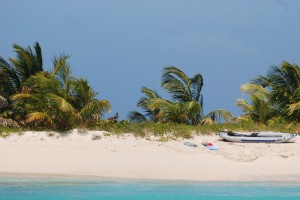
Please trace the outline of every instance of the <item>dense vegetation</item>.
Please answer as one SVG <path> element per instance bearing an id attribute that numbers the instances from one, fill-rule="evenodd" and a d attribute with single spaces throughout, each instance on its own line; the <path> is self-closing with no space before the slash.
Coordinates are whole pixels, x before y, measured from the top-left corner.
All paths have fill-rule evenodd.
<path id="1" fill-rule="evenodd" d="M 172 101 L 163 99 L 154 91 L 145 87 L 142 88 L 142 93 L 144 93 L 146 97 L 141 98 L 137 104 L 145 113 L 145 114 L 136 111 L 132 111 L 129 116 L 131 121 L 140 122 L 144 122 L 148 121 L 164 123 L 167 122 L 172 122 L 182 124 L 196 125 L 203 124 L 211 124 L 217 121 L 221 121 L 222 119 L 227 122 L 233 120 L 233 116 L 228 111 L 221 109 L 213 111 L 206 115 L 203 114 L 203 97 L 201 93 L 203 85 L 203 78 L 201 74 L 197 74 L 190 78 L 181 70 L 173 66 L 171 67 L 166 67 L 163 73 L 161 85 L 165 91 L 167 91 L 171 96 Z"/>
<path id="2" fill-rule="evenodd" d="M 205 115 L 203 111 L 203 97 L 201 93 L 203 85 L 203 76 L 199 74 L 189 77 L 182 71 L 176 67 L 172 66 L 164 68 L 161 81 L 161 86 L 170 96 L 170 100 L 164 99 L 155 91 L 143 86 L 141 90 L 144 95 L 138 102 L 137 106 L 141 111 L 133 111 L 129 113 L 129 120 L 118 121 L 117 115 L 107 120 L 103 119 L 103 114 L 111 109 L 110 103 L 106 100 L 97 99 L 97 93 L 92 89 L 87 80 L 72 76 L 71 67 L 68 62 L 69 57 L 65 54 L 53 57 L 53 65 L 50 72 L 44 69 L 42 51 L 40 45 L 36 43 L 33 51 L 30 47 L 24 48 L 18 45 L 13 46 L 16 56 L 7 61 L 0 56 L 0 134 L 8 131 L 31 130 L 69 130 L 75 128 L 82 128 L 104 130 L 116 133 L 132 132 L 145 137 L 149 132 L 159 135 L 170 134 L 174 136 L 188 137 L 199 132 L 208 133 L 226 129 L 231 130 L 265 130 L 298 132 L 300 117 L 300 70 L 297 65 L 284 62 L 279 66 L 271 66 L 266 76 L 260 76 L 241 86 L 241 90 L 249 96 L 249 101 L 242 99 L 237 99 L 237 106 L 241 107 L 244 114 L 235 118 L 231 113 L 223 109 L 214 110 Z"/>
<path id="3" fill-rule="evenodd" d="M 250 103 L 243 99 L 237 99 L 237 105 L 240 106 L 245 113 L 245 115 L 241 117 L 241 120 L 250 120 L 254 122 L 267 125 L 280 124 L 286 124 L 290 127 L 299 125 L 300 119 L 300 70 L 298 65 L 286 62 L 282 62 L 280 66 L 271 66 L 266 76 L 260 76 L 252 81 L 241 86 L 241 90 L 250 96 Z"/>
<path id="4" fill-rule="evenodd" d="M 110 103 L 105 100 L 99 100 L 95 98 L 97 94 L 90 86 L 87 80 L 73 77 L 71 73 L 71 68 L 67 61 L 69 57 L 65 55 L 61 55 L 53 58 L 53 66 L 52 71 L 45 71 L 43 67 L 42 52 L 38 43 L 34 46 L 35 52 L 29 47 L 26 49 L 14 44 L 14 47 L 17 57 L 16 59 L 9 58 L 11 64 L 0 57 L 0 74 L 1 86 L 0 84 L 1 111 L 0 115 L 3 122 L 11 125 L 15 124 L 21 127 L 39 129 L 69 130 L 75 127 L 88 127 L 93 126 L 104 112 L 110 110 Z"/>

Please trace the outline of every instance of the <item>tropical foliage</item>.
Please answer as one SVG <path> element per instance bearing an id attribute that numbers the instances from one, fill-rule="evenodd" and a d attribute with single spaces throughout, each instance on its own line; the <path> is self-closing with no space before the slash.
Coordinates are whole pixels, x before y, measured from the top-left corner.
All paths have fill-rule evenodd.
<path id="1" fill-rule="evenodd" d="M 97 93 L 91 87 L 86 80 L 73 77 L 71 72 L 71 68 L 67 61 L 69 57 L 65 55 L 53 58 L 53 72 L 44 71 L 42 65 L 42 57 L 40 47 L 37 42 L 35 48 L 37 54 L 33 54 L 30 48 L 24 49 L 15 44 L 18 59 L 10 59 L 13 65 L 9 65 L 5 60 L 1 58 L 1 63 L 0 67 L 1 71 L 0 77 L 9 77 L 6 79 L 1 79 L 1 89 L 0 108 L 7 108 L 10 101 L 10 108 L 13 114 L 11 116 L 22 125 L 26 127 L 41 127 L 53 129 L 66 130 L 79 126 L 87 127 L 92 125 L 97 120 L 106 112 L 110 110 L 110 103 L 106 100 L 100 100 L 96 99 Z M 6 86 L 11 86 L 6 90 Z"/>
<path id="2" fill-rule="evenodd" d="M 250 119 L 254 121 L 255 123 L 259 123 L 266 124 L 276 113 L 276 111 L 269 102 L 270 94 L 265 88 L 260 85 L 252 83 L 247 83 L 243 85 L 239 88 L 246 94 L 250 96 L 249 97 L 252 103 L 248 103 L 245 99 L 237 99 L 236 104 L 238 105 L 237 106 L 241 107 L 243 112 L 247 114 L 243 115 L 244 119 Z"/>
<path id="3" fill-rule="evenodd" d="M 14 51 L 16 54 L 16 58 L 9 58 L 10 63 L 5 60 L 4 58 L 0 57 L 0 90 L 1 102 L 2 102 L 0 107 L 2 116 L 7 117 L 15 118 L 14 114 L 17 114 L 12 111 L 12 103 L 10 99 L 11 95 L 22 91 L 22 84 L 26 79 L 35 74 L 39 72 L 43 71 L 43 63 L 42 52 L 39 43 L 35 43 L 34 48 L 34 52 L 30 47 L 24 48 L 16 44 L 13 45 Z"/>
<path id="4" fill-rule="evenodd" d="M 298 65 L 286 62 L 282 62 L 280 66 L 271 66 L 266 76 L 260 76 L 252 81 L 252 83 L 243 85 L 242 90 L 247 92 L 250 96 L 251 103 L 249 103 L 245 100 L 237 99 L 237 105 L 240 106 L 245 113 L 247 118 L 252 120 L 256 122 L 260 122 L 265 124 L 276 123 L 283 123 L 285 122 L 291 125 L 300 122 L 300 69 Z"/>
<path id="5" fill-rule="evenodd" d="M 141 90 L 144 96 L 137 102 L 137 106 L 141 111 L 131 111 L 128 118 L 134 122 L 148 122 L 149 126 L 145 128 L 143 123 L 130 123 L 124 120 L 117 122 L 118 114 L 107 120 L 102 120 L 104 114 L 110 111 L 111 107 L 109 101 L 97 99 L 98 93 L 93 90 L 86 79 L 73 77 L 70 64 L 68 62 L 69 56 L 63 54 L 53 58 L 53 64 L 50 71 L 44 71 L 42 51 L 39 43 L 35 43 L 33 48 L 29 47 L 24 48 L 16 44 L 12 46 L 17 57 L 6 60 L 0 56 L 0 124 L 22 128 L 66 130 L 78 127 L 103 127 L 108 130 L 116 128 L 118 130 L 128 130 L 136 126 L 137 130 L 146 130 L 150 127 L 154 132 L 164 130 L 178 133 L 174 129 L 180 129 L 179 124 L 186 128 L 190 125 L 199 125 L 206 130 L 206 126 L 221 127 L 215 122 L 222 122 L 229 127 L 239 127 L 243 129 L 250 127 L 275 127 L 279 124 L 288 124 L 287 128 L 298 127 L 300 120 L 300 70 L 299 65 L 283 62 L 278 66 L 271 66 L 269 70 L 265 76 L 260 76 L 240 87 L 241 91 L 249 96 L 249 99 L 237 99 L 236 103 L 244 113 L 237 121 L 231 113 L 223 109 L 212 111 L 205 115 L 203 111 L 203 97 L 202 93 L 203 83 L 203 76 L 199 73 L 190 77 L 181 70 L 173 66 L 164 68 L 161 79 L 161 88 L 170 95 L 170 99 L 163 99 L 156 91 L 143 86 Z M 235 123 L 227 124 L 233 120 Z M 159 130 L 154 130 L 159 126 Z"/>
<path id="6" fill-rule="evenodd" d="M 144 87 L 143 86 L 142 91 L 146 96 L 141 99 L 137 104 L 145 113 L 145 115 L 136 111 L 132 111 L 129 116 L 130 120 L 137 122 L 145 121 L 162 122 L 164 123 L 169 122 L 181 123 L 195 125 L 202 123 L 213 123 L 217 121 L 227 120 L 231 120 L 233 116 L 228 111 L 220 109 L 212 112 L 205 116 L 203 114 L 203 97 L 201 93 L 203 85 L 203 79 L 201 74 L 197 74 L 190 78 L 181 70 L 173 66 L 164 68 L 161 87 L 171 95 L 171 100 L 167 100 L 162 98 L 154 91 Z"/>
<path id="7" fill-rule="evenodd" d="M 142 87 L 141 92 L 145 94 L 145 97 L 143 97 L 138 101 L 137 106 L 138 107 L 140 107 L 145 114 L 143 114 L 137 111 L 133 111 L 129 113 L 129 117 L 132 121 L 139 122 L 144 122 L 149 121 L 158 122 L 159 120 L 160 109 L 150 109 L 150 105 L 153 100 L 155 99 L 159 99 L 161 98 L 158 94 L 157 92 L 145 87 Z"/>

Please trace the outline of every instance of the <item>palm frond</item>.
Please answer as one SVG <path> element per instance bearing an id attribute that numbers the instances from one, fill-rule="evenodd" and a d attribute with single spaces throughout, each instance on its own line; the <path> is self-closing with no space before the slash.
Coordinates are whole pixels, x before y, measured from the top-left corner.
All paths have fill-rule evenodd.
<path id="1" fill-rule="evenodd" d="M 207 118 L 203 118 L 200 123 L 200 125 L 211 125 L 216 123 L 212 118 L 208 117 Z"/>
<path id="2" fill-rule="evenodd" d="M 70 57 L 66 55 L 61 55 L 58 57 L 54 57 L 53 63 L 54 65 L 54 70 L 52 74 L 54 75 L 59 82 L 62 90 L 63 90 L 63 93 L 65 100 L 69 94 L 71 87 L 73 80 L 74 82 L 74 77 L 70 74 L 72 74 L 70 66 L 67 60 Z"/>
<path id="3" fill-rule="evenodd" d="M 40 98 L 32 94 L 26 93 L 22 94 L 24 93 L 20 93 L 16 94 L 12 96 L 12 100 L 18 100 L 27 99 L 31 99 L 41 103 L 43 103 Z"/>
<path id="4" fill-rule="evenodd" d="M 159 94 L 157 92 L 146 87 L 142 87 L 141 92 L 145 94 L 148 99 L 160 98 Z"/>
<path id="5" fill-rule="evenodd" d="M 253 110 L 252 106 L 244 99 L 237 99 L 236 101 L 236 105 L 242 108 L 243 112 L 246 113 L 252 112 Z"/>
<path id="6" fill-rule="evenodd" d="M 184 107 L 184 111 L 185 109 L 187 113 L 195 112 L 201 114 L 202 114 L 202 108 L 200 104 L 196 101 L 192 101 L 188 102 L 187 101 L 184 105 L 183 103 Z"/>
<path id="7" fill-rule="evenodd" d="M 199 102 L 201 94 L 201 92 L 203 85 L 203 78 L 201 74 L 196 74 L 195 76 L 190 79 L 191 86 L 192 90 L 193 98 L 195 101 Z"/>
<path id="8" fill-rule="evenodd" d="M 32 112 L 34 113 L 30 113 L 29 118 L 27 118 L 26 122 L 28 123 L 32 122 L 36 122 L 45 121 L 51 125 L 53 126 L 54 125 L 54 121 L 52 119 L 50 115 L 49 115 L 45 112 Z"/>
<path id="9" fill-rule="evenodd" d="M 200 103 L 194 100 L 192 101 L 183 103 L 183 112 L 186 113 L 189 118 L 190 124 L 195 125 L 199 123 L 203 117 L 203 109 Z"/>
<path id="10" fill-rule="evenodd" d="M 296 102 L 298 103 L 289 104 L 287 109 L 288 113 L 289 116 L 293 115 L 295 111 L 300 110 L 300 102 Z"/>
<path id="11" fill-rule="evenodd" d="M 144 115 L 139 112 L 135 111 L 131 111 L 128 116 L 129 120 L 135 122 L 139 123 L 142 122 L 146 122 L 147 120 L 147 119 Z"/>
<path id="12" fill-rule="evenodd" d="M 138 100 L 137 107 L 143 108 L 142 109 L 147 112 L 149 109 L 149 104 L 151 100 L 151 99 L 160 98 L 160 97 L 157 92 L 145 87 L 142 87 L 141 91 L 146 95 L 146 97 L 142 97 L 139 101 Z"/>
<path id="13" fill-rule="evenodd" d="M 35 61 L 36 65 L 35 67 L 36 69 L 34 70 L 38 71 L 42 71 L 44 70 L 43 67 L 43 63 L 42 50 L 38 42 L 36 42 L 34 46 L 36 56 L 35 54 Z"/>
<path id="14" fill-rule="evenodd" d="M 179 102 L 187 102 L 192 101 L 194 100 L 198 102 L 202 105 L 202 97 L 201 92 L 203 85 L 203 78 L 201 74 L 197 74 L 191 78 L 188 77 L 184 72 L 177 68 L 173 66 L 169 67 L 164 68 L 164 70 L 162 78 L 162 82 L 161 86 L 168 92 L 171 94 L 171 98 L 176 101 Z"/>
<path id="15" fill-rule="evenodd" d="M 161 98 L 154 98 L 156 99 L 151 99 L 149 105 L 149 109 L 153 110 L 157 109 L 161 109 L 165 110 L 164 109 L 172 107 L 173 103 L 172 105 L 172 102 L 169 101 Z"/>
<path id="16" fill-rule="evenodd" d="M 167 91 L 171 94 L 172 99 L 173 99 L 180 102 L 191 101 L 193 96 L 191 88 L 191 83 L 189 78 L 184 72 L 177 68 L 173 66 L 169 67 L 164 68 L 164 71 L 162 77 L 162 82 L 161 86 Z"/>
<path id="17" fill-rule="evenodd" d="M 46 97 L 47 98 L 48 98 L 54 102 L 55 102 L 56 105 L 58 109 L 64 112 L 73 112 L 76 110 L 73 107 L 68 101 L 61 97 L 52 93 L 48 93 Z"/>
<path id="18" fill-rule="evenodd" d="M 190 90 L 183 83 L 183 82 L 178 79 L 176 79 L 173 75 L 167 74 L 166 74 L 163 79 L 162 86 L 165 90 L 171 94 L 171 98 L 176 101 L 180 102 L 184 102 L 192 100 L 192 94 Z"/>
<path id="19" fill-rule="evenodd" d="M 0 95 L 0 108 L 4 108 L 4 107 L 8 106 L 8 102 L 7 99 Z"/>
<path id="20" fill-rule="evenodd" d="M 245 94 L 249 95 L 258 94 L 262 94 L 266 96 L 269 96 L 270 94 L 270 92 L 265 89 L 265 88 L 260 85 L 252 83 L 248 83 L 241 85 L 240 90 L 242 90 Z"/>
<path id="21" fill-rule="evenodd" d="M 222 122 L 223 120 L 227 122 L 232 121 L 233 117 L 233 116 L 229 111 L 222 109 L 218 109 L 216 110 L 215 110 L 206 115 L 204 118 L 211 118 L 213 121 L 218 122 Z"/>
<path id="22" fill-rule="evenodd" d="M 105 112 L 110 112 L 111 108 L 109 101 L 105 100 L 93 100 L 88 103 L 81 109 L 79 113 L 83 120 L 88 118 L 94 115 L 102 117 Z"/>
<path id="23" fill-rule="evenodd" d="M 80 110 L 83 106 L 87 104 L 91 101 L 95 99 L 97 95 L 97 92 L 94 91 L 88 83 L 88 81 L 84 79 L 75 79 L 72 83 L 73 87 L 72 96 L 74 96 L 75 100 L 76 107 Z"/>
<path id="24" fill-rule="evenodd" d="M 8 97 L 16 92 L 20 87 L 20 82 L 19 77 L 18 77 L 16 72 L 12 66 L 1 57 L 0 58 L 0 82 L 1 87 L 5 88 L 6 93 L 8 93 L 4 96 Z"/>
<path id="25" fill-rule="evenodd" d="M 167 82 L 169 78 L 168 76 L 171 74 L 173 74 L 181 80 L 187 85 L 189 85 L 190 82 L 188 76 L 182 71 L 176 67 L 172 66 L 164 68 L 164 71 L 162 77 L 162 86 L 166 80 Z M 176 78 L 173 76 L 172 76 L 172 77 Z"/>

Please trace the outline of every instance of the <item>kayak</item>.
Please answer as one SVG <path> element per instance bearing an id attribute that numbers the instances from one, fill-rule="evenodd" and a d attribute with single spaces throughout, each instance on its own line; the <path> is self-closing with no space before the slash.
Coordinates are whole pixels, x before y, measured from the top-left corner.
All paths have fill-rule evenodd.
<path id="1" fill-rule="evenodd" d="M 256 143 L 260 142 L 271 143 L 284 143 L 289 141 L 297 136 L 297 134 L 286 133 L 276 132 L 218 132 L 217 135 L 218 135 L 223 139 L 227 141 L 234 142 L 249 142 Z"/>

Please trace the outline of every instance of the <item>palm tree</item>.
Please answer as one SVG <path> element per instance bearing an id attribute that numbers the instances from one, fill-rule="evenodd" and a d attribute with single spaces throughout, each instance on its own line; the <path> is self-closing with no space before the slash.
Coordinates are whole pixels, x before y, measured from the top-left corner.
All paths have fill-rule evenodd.
<path id="1" fill-rule="evenodd" d="M 142 87 L 141 92 L 145 94 L 145 97 L 143 97 L 138 101 L 137 106 L 137 107 L 141 108 L 144 113 L 145 111 L 145 114 L 143 114 L 137 111 L 131 111 L 129 114 L 129 118 L 131 121 L 138 122 L 144 122 L 149 121 L 158 122 L 159 118 L 160 111 L 159 108 L 151 109 L 150 108 L 150 104 L 153 99 L 156 99 L 161 98 L 156 91 L 154 91 L 146 87 Z"/>
<path id="2" fill-rule="evenodd" d="M 171 99 L 174 101 L 166 100 L 161 98 L 153 91 L 146 88 L 141 89 L 143 90 L 141 91 L 147 95 L 139 101 L 137 105 L 143 109 L 146 113 L 146 116 L 136 111 L 131 112 L 129 118 L 137 122 L 147 121 L 150 119 L 156 122 L 170 122 L 183 123 L 195 125 L 199 124 L 203 120 L 209 118 L 211 122 L 219 121 L 224 120 L 228 120 L 233 117 L 229 112 L 222 109 L 214 111 L 205 116 L 203 114 L 203 99 L 201 92 L 203 85 L 203 79 L 201 74 L 197 74 L 190 78 L 181 70 L 173 66 L 164 68 L 162 78 L 162 82 L 161 86 L 169 93 L 171 94 Z"/>
<path id="3" fill-rule="evenodd" d="M 69 58 L 69 56 L 63 54 L 58 57 L 56 55 L 53 60 L 54 69 L 53 70 L 52 75 L 55 79 L 59 81 L 60 89 L 60 96 L 67 100 L 69 94 L 71 89 L 71 86 L 75 79 L 72 75 L 71 67 L 67 61 Z"/>
<path id="4" fill-rule="evenodd" d="M 248 84 L 243 84 L 240 88 L 244 93 L 248 94 L 251 101 L 251 103 L 249 103 L 244 99 L 237 99 L 236 104 L 240 107 L 241 107 L 243 112 L 247 114 L 243 117 L 245 117 L 248 119 L 252 120 L 253 122 L 267 124 L 269 120 L 275 117 L 276 115 L 276 111 L 269 102 L 270 94 L 267 90 L 260 85 L 252 83 L 246 83 Z"/>
<path id="5" fill-rule="evenodd" d="M 24 87 L 29 88 L 19 93 L 14 95 L 12 98 L 15 104 L 21 103 L 24 105 L 24 109 L 28 112 L 26 120 L 27 125 L 33 124 L 34 126 L 41 125 L 45 126 L 49 128 L 59 129 L 70 128 L 70 118 L 71 114 L 74 110 L 73 106 L 61 96 L 61 90 L 60 85 L 58 80 L 44 72 L 41 72 L 37 74 L 32 76 L 24 82 Z"/>
<path id="6" fill-rule="evenodd" d="M 43 64 L 42 53 L 40 45 L 36 42 L 34 46 L 35 51 L 34 53 L 30 47 L 26 48 L 23 48 L 15 43 L 13 46 L 17 55 L 16 59 L 11 58 L 9 59 L 13 65 L 19 78 L 20 82 L 22 82 L 31 76 L 38 72 L 43 71 Z"/>
<path id="7" fill-rule="evenodd" d="M 100 100 L 96 99 L 97 93 L 91 87 L 88 83 L 88 81 L 83 79 L 76 79 L 72 84 L 72 94 L 71 94 L 69 99 L 74 99 L 73 103 L 72 103 L 76 111 L 75 115 L 81 125 L 85 126 L 89 126 L 91 125 L 97 120 L 102 117 L 105 112 L 109 112 L 111 110 L 111 106 L 109 101 L 105 100 Z"/>
<path id="8" fill-rule="evenodd" d="M 195 101 L 200 103 L 201 107 L 203 103 L 203 99 L 201 93 L 201 92 L 203 85 L 203 80 L 202 75 L 198 73 L 194 76 L 190 78 L 182 71 L 179 69 L 173 66 L 169 67 L 164 68 L 164 71 L 162 77 L 162 82 L 161 86 L 168 92 L 171 94 L 171 97 L 174 101 L 183 102 Z"/>
<path id="9" fill-rule="evenodd" d="M 188 118 L 189 123 L 195 125 L 199 123 L 202 119 L 203 115 L 203 95 L 202 97 L 201 92 L 203 85 L 203 79 L 201 74 L 199 73 L 190 78 L 182 71 L 174 66 L 170 66 L 165 68 L 162 77 L 162 82 L 161 86 L 169 93 L 171 94 L 171 98 L 176 102 L 184 103 L 188 103 L 190 105 L 195 105 L 191 108 L 197 108 L 193 111 L 189 109 L 189 114 Z M 196 107 L 195 104 L 199 104 Z"/>
<path id="10" fill-rule="evenodd" d="M 40 125 L 55 129 L 62 129 L 67 130 L 73 128 L 74 125 L 81 126 L 89 126 L 103 115 L 104 112 L 108 112 L 110 109 L 110 103 L 106 100 L 100 100 L 96 99 L 97 94 L 88 84 L 87 80 L 81 79 L 75 79 L 72 75 L 70 66 L 67 61 L 69 57 L 65 55 L 62 55 L 53 59 L 54 68 L 52 73 L 46 72 L 40 72 L 32 76 L 24 82 L 23 91 L 13 96 L 13 100 L 17 103 L 24 103 L 25 107 L 24 108 L 28 113 L 26 123 L 36 126 Z"/>
<path id="11" fill-rule="evenodd" d="M 285 118 L 287 122 L 294 123 L 300 122 L 300 71 L 299 66 L 295 64 L 291 64 L 285 61 L 286 62 L 282 62 L 280 66 L 272 66 L 266 76 L 261 76 L 254 80 L 253 82 L 260 85 L 270 92 L 270 99 L 269 97 L 270 102 L 274 108 L 280 116 Z"/>
<path id="12" fill-rule="evenodd" d="M 20 88 L 20 81 L 14 68 L 15 67 L 13 67 L 1 57 L 0 58 L 0 95 L 6 99 L 8 101 L 11 95 L 16 93 Z"/>
<path id="13" fill-rule="evenodd" d="M 169 122 L 182 123 L 191 124 L 191 116 L 196 116 L 200 113 L 202 112 L 202 108 L 199 103 L 195 101 L 183 102 L 173 102 L 160 98 L 156 98 L 152 100 L 151 99 L 149 106 L 150 110 L 158 110 L 160 111 L 158 115 L 157 114 L 158 121 L 165 122 Z"/>
<path id="14" fill-rule="evenodd" d="M 2 110 L 2 112 L 6 113 L 9 117 L 14 119 L 21 118 L 24 113 L 23 110 L 21 113 L 14 110 L 10 97 L 18 92 L 22 92 L 22 84 L 26 79 L 35 74 L 39 72 L 43 71 L 43 65 L 42 52 L 39 43 L 35 43 L 34 48 L 34 52 L 30 47 L 26 48 L 23 48 L 15 43 L 13 46 L 16 53 L 16 59 L 9 58 L 10 63 L 1 57 L 0 58 L 0 94 L 7 102 L 6 106 Z"/>
<path id="15" fill-rule="evenodd" d="M 183 103 L 185 108 L 186 107 L 189 109 L 185 110 L 188 118 L 188 124 L 196 125 L 200 123 L 204 123 L 210 121 L 210 123 L 214 123 L 217 121 L 230 121 L 233 117 L 231 113 L 223 109 L 220 109 L 212 111 L 204 117 L 203 110 L 203 97 L 201 92 L 203 85 L 203 78 L 201 74 L 197 74 L 190 78 L 181 70 L 173 66 L 169 67 L 165 67 L 162 78 L 162 86 L 165 90 L 171 94 L 171 98 L 176 102 Z"/>
<path id="16" fill-rule="evenodd" d="M 21 83 L 31 76 L 38 72 L 43 71 L 43 65 L 42 52 L 39 43 L 35 43 L 34 47 L 35 51 L 34 53 L 30 47 L 26 48 L 23 48 L 15 43 L 13 46 L 18 58 L 9 58 L 11 65 L 0 56 L 0 68 L 1 86 L 4 94 L 8 97 L 16 92 L 21 90 Z"/>

